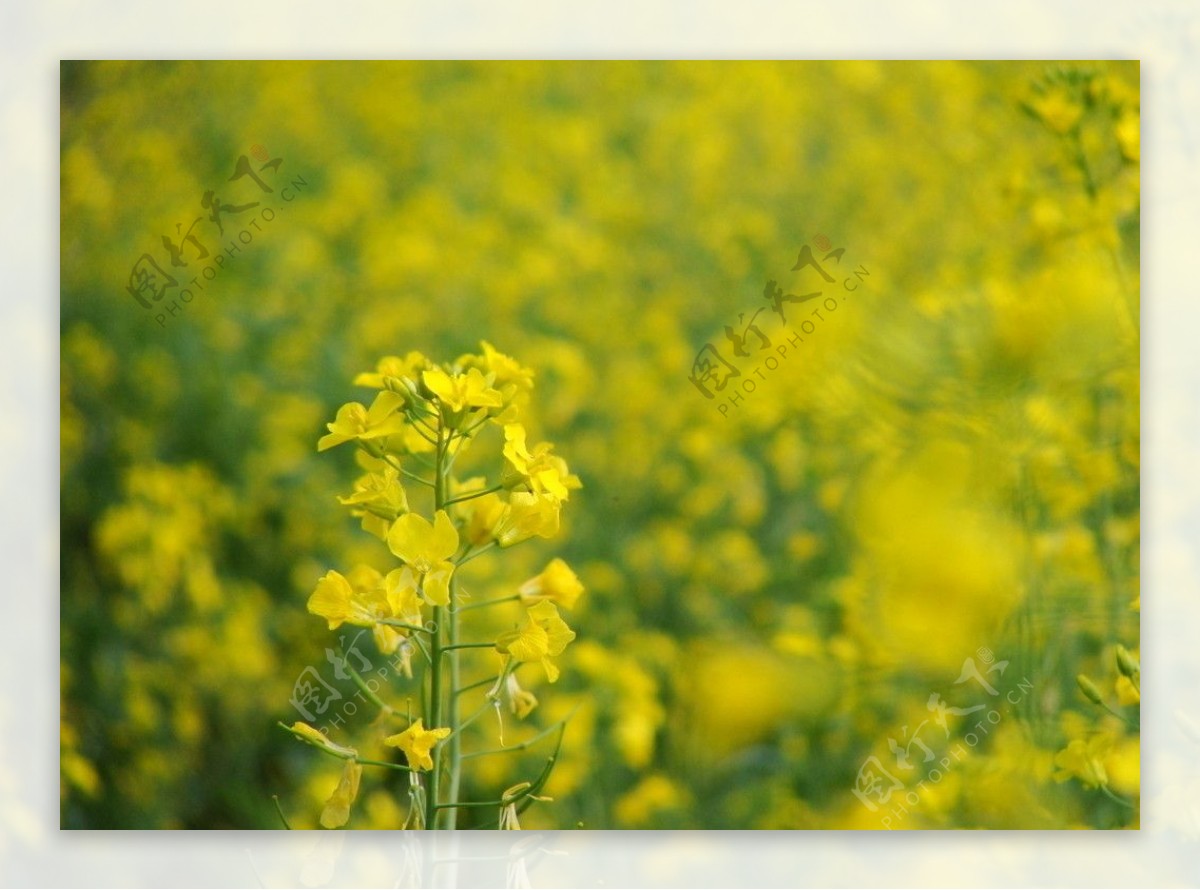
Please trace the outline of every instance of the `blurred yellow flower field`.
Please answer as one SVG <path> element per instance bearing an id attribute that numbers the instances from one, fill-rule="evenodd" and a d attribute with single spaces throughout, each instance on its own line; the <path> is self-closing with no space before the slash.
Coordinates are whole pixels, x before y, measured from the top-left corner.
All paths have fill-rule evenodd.
<path id="1" fill-rule="evenodd" d="M 111 62 L 61 65 L 61 825 L 67 828 L 473 828 L 1129 829 L 1140 824 L 1139 452 L 1140 86 L 1137 62 Z"/>

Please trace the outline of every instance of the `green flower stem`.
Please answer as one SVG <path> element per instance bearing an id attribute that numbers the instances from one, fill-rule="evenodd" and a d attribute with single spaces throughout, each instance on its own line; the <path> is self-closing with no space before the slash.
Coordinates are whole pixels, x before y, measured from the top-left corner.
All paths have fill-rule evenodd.
<path id="1" fill-rule="evenodd" d="M 495 642 L 467 642 L 461 643 L 448 644 L 440 649 L 443 653 L 455 650 L 466 649 L 495 648 Z M 456 620 L 456 616 L 452 619 L 452 623 Z"/>
<path id="2" fill-rule="evenodd" d="M 405 772 L 414 772 L 411 768 L 404 765 L 388 762 L 358 757 L 354 758 L 343 758 L 346 759 L 355 759 L 359 763 L 365 765 L 377 766 Z"/>
<path id="3" fill-rule="evenodd" d="M 373 692 L 369 688 L 359 673 L 347 664 L 344 664 L 345 669 L 349 672 L 353 681 L 367 699 L 379 709 L 384 714 L 390 716 L 395 713 L 394 709 L 385 703 Z"/>
<path id="4" fill-rule="evenodd" d="M 446 609 L 440 606 L 434 606 L 433 618 L 436 628 L 430 639 L 430 663 L 429 676 L 430 680 L 427 727 L 432 728 L 442 727 L 442 711 L 441 664 L 443 628 Z M 437 828 L 437 812 L 439 800 L 439 783 L 442 766 L 443 746 L 436 746 L 433 755 L 433 768 L 429 772 L 426 795 L 427 828 L 431 827 L 428 823 L 432 820 L 432 827 Z M 443 428 L 440 424 L 437 431 L 435 464 L 434 507 L 435 513 L 444 506 L 446 477 L 445 456 L 446 438 L 443 434 Z"/>
<path id="5" fill-rule="evenodd" d="M 453 695 L 460 695 L 477 688 L 487 685 L 496 683 L 493 677 L 489 676 L 481 680 L 469 684 L 465 686 L 454 688 Z"/>
<path id="6" fill-rule="evenodd" d="M 1099 705 L 1103 710 L 1125 723 L 1126 725 L 1135 730 L 1140 730 L 1140 725 L 1135 723 L 1114 709 L 1104 702 L 1100 702 Z"/>
<path id="7" fill-rule="evenodd" d="M 495 700 L 488 699 L 478 709 L 465 719 L 461 721 L 452 735 L 447 738 L 447 743 L 453 743 L 461 740 L 461 732 L 468 726 L 489 709 L 493 709 L 496 705 Z"/>
<path id="8" fill-rule="evenodd" d="M 531 795 L 536 789 L 532 783 L 531 786 L 507 798 L 499 800 L 449 803 L 439 805 L 437 809 L 449 809 L 506 806 L 516 803 Z"/>
<path id="9" fill-rule="evenodd" d="M 459 560 L 456 565 L 460 567 L 497 546 L 497 541 L 492 541 L 478 549 L 469 553 Z"/>
<path id="10" fill-rule="evenodd" d="M 392 455 L 385 455 L 384 456 L 385 461 L 394 468 L 402 475 L 428 487 L 434 487 L 434 483 L 403 467 L 399 460 L 395 459 Z"/>
<path id="11" fill-rule="evenodd" d="M 464 755 L 463 760 L 492 755 L 525 750 L 563 727 L 566 723 L 565 719 L 557 722 L 524 742 L 514 745 L 474 752 Z"/>
<path id="12" fill-rule="evenodd" d="M 431 629 L 426 626 L 419 626 L 403 622 L 394 619 L 382 618 L 377 622 L 389 626 L 398 627 L 421 633 L 432 633 Z"/>
<path id="13" fill-rule="evenodd" d="M 502 490 L 503 485 L 496 485 L 489 488 L 477 490 L 451 498 L 445 501 L 445 505 L 448 505 L 469 500 Z"/>
<path id="14" fill-rule="evenodd" d="M 459 607 L 459 611 L 463 611 L 487 607 L 508 602 L 516 601 L 520 599 L 520 593 L 507 596 L 501 597 L 466 605 Z"/>
<path id="15" fill-rule="evenodd" d="M 272 795 L 272 799 L 276 810 L 283 825 L 286 830 L 292 830 L 290 825 L 283 811 L 279 800 L 278 795 Z"/>
<path id="16" fill-rule="evenodd" d="M 1127 808 L 1134 808 L 1134 804 L 1121 797 L 1110 790 L 1107 785 L 1100 785 L 1099 790 L 1106 796 L 1115 802 Z"/>
<path id="17" fill-rule="evenodd" d="M 448 723 L 452 731 L 448 738 L 449 776 L 448 800 L 453 803 L 458 800 L 461 781 L 461 729 L 467 724 L 459 722 L 459 699 L 453 692 L 460 683 L 460 660 L 457 650 L 471 644 L 458 643 L 459 627 L 459 616 L 456 608 L 449 614 L 449 644 L 443 651 L 449 650 L 449 680 Z M 457 810 L 449 809 L 446 814 L 446 827 L 452 831 L 457 827 Z M 457 593 L 457 581 L 452 575 L 450 583 L 450 594 L 452 603 Z"/>

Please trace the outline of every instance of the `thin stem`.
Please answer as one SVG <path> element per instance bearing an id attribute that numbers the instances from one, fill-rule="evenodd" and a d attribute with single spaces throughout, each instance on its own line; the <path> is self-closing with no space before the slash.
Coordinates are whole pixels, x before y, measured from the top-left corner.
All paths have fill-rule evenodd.
<path id="1" fill-rule="evenodd" d="M 514 594 L 508 596 L 500 597 L 465 605 L 459 607 L 459 611 L 464 611 L 487 607 L 508 602 L 516 601 L 520 599 L 520 594 Z"/>
<path id="2" fill-rule="evenodd" d="M 463 431 L 460 435 L 465 438 L 473 432 L 486 424 L 490 418 L 486 413 L 482 419 L 470 427 Z"/>
<path id="3" fill-rule="evenodd" d="M 452 743 L 461 741 L 460 735 L 463 730 L 488 710 L 495 707 L 495 700 L 488 699 L 474 712 L 459 724 L 447 741 Z"/>
<path id="4" fill-rule="evenodd" d="M 411 768 L 404 765 L 388 762 L 357 757 L 355 758 L 360 764 L 367 765 L 377 766 L 406 772 L 414 772 Z"/>
<path id="5" fill-rule="evenodd" d="M 359 673 L 347 664 L 343 665 L 350 674 L 353 681 L 368 700 L 372 702 L 382 713 L 390 716 L 395 713 L 394 709 L 385 703 L 373 692 L 369 688 Z"/>
<path id="6" fill-rule="evenodd" d="M 477 490 L 448 499 L 444 504 L 448 505 L 472 499 L 502 490 L 503 486 L 498 484 L 489 488 Z"/>
<path id="7" fill-rule="evenodd" d="M 1100 785 L 1099 790 L 1113 801 L 1127 808 L 1134 808 L 1134 804 L 1117 795 L 1109 789 L 1107 785 Z"/>
<path id="8" fill-rule="evenodd" d="M 434 614 L 440 628 L 433 636 L 431 648 L 430 681 L 430 696 L 428 704 L 429 716 L 428 728 L 438 728 L 441 724 L 441 654 L 440 647 L 442 607 L 435 607 Z M 426 811 L 431 812 L 435 809 L 438 798 L 438 790 L 440 767 L 440 750 L 435 748 L 433 769 L 429 771 L 429 778 L 426 788 Z"/>
<path id="9" fill-rule="evenodd" d="M 479 549 L 467 554 L 455 564 L 459 567 L 473 560 L 479 556 L 489 551 L 497 546 L 497 542 L 493 540 Z"/>
<path id="10" fill-rule="evenodd" d="M 377 623 L 383 624 L 389 626 L 404 628 L 415 632 L 428 633 L 432 633 L 431 627 L 425 626 L 420 626 L 407 623 L 394 619 L 385 619 L 377 619 Z"/>
<path id="11" fill-rule="evenodd" d="M 459 695 L 480 687 L 486 685 L 495 683 L 494 678 L 489 676 L 481 680 L 474 682 L 462 687 L 458 687 L 453 690 L 453 695 Z"/>
<path id="12" fill-rule="evenodd" d="M 279 800 L 278 795 L 272 795 L 272 799 L 276 810 L 283 825 L 286 830 L 292 830 L 292 829 L 283 811 Z"/>
<path id="13" fill-rule="evenodd" d="M 1107 703 L 1102 702 L 1098 705 L 1105 710 L 1105 711 L 1123 721 L 1126 725 L 1135 730 L 1140 729 L 1140 725 L 1133 722 L 1120 713 L 1110 707 Z"/>
<path id="14" fill-rule="evenodd" d="M 444 809 L 457 808 L 506 806 L 517 803 L 530 795 L 535 790 L 531 782 L 529 787 L 510 797 L 499 800 L 487 801 L 473 801 L 454 803 L 450 803 L 439 805 L 438 809 Z"/>
<path id="15" fill-rule="evenodd" d="M 446 609 L 436 605 L 432 613 L 437 630 L 431 635 L 430 648 L 430 681 L 428 706 L 429 728 L 441 728 L 443 698 L 441 683 L 442 640 Z M 439 787 L 443 749 L 440 745 L 435 750 L 433 756 L 434 763 L 426 787 L 426 800 L 427 826 L 437 828 L 437 812 L 439 800 Z M 446 442 L 442 427 L 439 423 L 436 440 L 435 461 L 434 510 L 439 511 L 444 507 L 446 480 L 445 455 Z"/>
<path id="16" fill-rule="evenodd" d="M 466 642 L 452 644 L 441 647 L 441 651 L 444 653 L 454 650 L 488 648 L 494 648 L 495 642 Z"/>
<path id="17" fill-rule="evenodd" d="M 436 444 L 435 438 L 422 432 L 422 428 L 432 434 L 436 435 L 440 435 L 440 431 L 437 431 L 432 427 L 418 418 L 414 418 L 413 429 L 423 438 L 431 444 Z"/>
<path id="18" fill-rule="evenodd" d="M 527 749 L 559 729 L 564 721 L 559 722 L 543 730 L 524 742 L 514 745 L 465 754 L 462 758 L 465 760 L 489 755 L 519 751 Z"/>
<path id="19" fill-rule="evenodd" d="M 428 487 L 433 487 L 434 483 L 414 473 L 403 467 L 401 463 L 390 454 L 385 454 L 384 458 L 386 462 L 404 476 Z"/>
<path id="20" fill-rule="evenodd" d="M 456 609 L 449 614 L 449 648 L 451 652 L 449 662 L 449 687 L 451 691 L 448 704 L 449 714 L 449 724 L 452 730 L 449 740 L 448 756 L 450 760 L 449 801 L 454 802 L 458 800 L 461 781 L 461 731 L 465 723 L 459 724 L 459 708 L 458 697 L 452 693 L 460 684 L 460 659 L 456 650 L 465 645 L 459 642 L 459 617 Z M 447 828 L 454 830 L 457 826 L 457 810 L 450 810 L 447 815 Z M 452 576 L 450 583 L 451 602 L 454 602 L 457 591 L 457 579 Z"/>

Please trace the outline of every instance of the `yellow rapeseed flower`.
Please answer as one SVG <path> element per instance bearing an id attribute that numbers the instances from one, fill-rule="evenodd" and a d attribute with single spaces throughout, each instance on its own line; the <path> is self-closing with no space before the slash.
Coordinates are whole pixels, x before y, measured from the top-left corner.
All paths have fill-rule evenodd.
<path id="1" fill-rule="evenodd" d="M 504 426 L 505 442 L 503 452 L 505 463 L 501 478 L 505 487 L 511 490 L 525 490 L 550 496 L 562 502 L 569 498 L 569 491 L 583 487 L 577 476 L 571 474 L 565 461 L 551 452 L 553 446 L 545 442 L 537 444 L 531 451 L 526 444 L 526 430 L 520 423 L 511 423 Z"/>
<path id="2" fill-rule="evenodd" d="M 307 603 L 307 611 L 326 619 L 330 630 L 334 630 L 343 623 L 372 628 L 380 618 L 390 617 L 391 613 L 385 592 L 379 584 L 382 579 L 378 572 L 371 576 L 372 569 L 356 570 L 357 577 L 364 586 L 355 586 L 339 572 L 331 570 L 319 580 Z M 375 581 L 372 586 L 365 586 L 369 578 Z"/>
<path id="3" fill-rule="evenodd" d="M 362 528 L 380 539 L 385 540 L 391 523 L 399 516 L 409 510 L 406 493 L 399 479 L 399 472 L 393 467 L 385 465 L 379 472 L 369 473 L 356 481 L 352 493 L 345 497 L 337 497 L 340 503 L 353 508 L 353 515 L 362 517 Z"/>
<path id="4" fill-rule="evenodd" d="M 490 374 L 493 379 L 493 387 L 500 391 L 510 399 L 513 392 L 522 391 L 527 392 L 532 390 L 534 372 L 530 369 L 523 366 L 514 359 L 498 351 L 488 341 L 481 341 L 482 355 L 478 356 L 469 355 L 460 357 L 459 363 L 466 367 L 477 367 L 485 374 Z"/>
<path id="5" fill-rule="evenodd" d="M 419 575 L 421 587 L 426 600 L 437 606 L 445 606 L 450 602 L 449 584 L 455 565 L 448 560 L 458 550 L 459 538 L 457 530 L 445 511 L 438 510 L 433 524 L 418 514 L 408 513 L 396 520 L 388 533 L 387 540 L 390 549 Z"/>
<path id="6" fill-rule="evenodd" d="M 431 770 L 434 765 L 431 753 L 438 741 L 449 736 L 451 729 L 445 727 L 428 730 L 423 727 L 423 721 L 419 718 L 402 732 L 388 737 L 383 741 L 387 745 L 398 748 L 405 754 L 411 769 L 418 770 Z"/>
<path id="7" fill-rule="evenodd" d="M 508 503 L 504 505 L 492 529 L 492 535 L 501 547 L 508 547 L 535 536 L 549 538 L 558 533 L 561 502 L 550 496 L 526 492 L 512 492 Z"/>
<path id="8" fill-rule="evenodd" d="M 553 602 L 571 610 L 584 591 L 582 583 L 564 560 L 555 557 L 541 573 L 522 584 L 518 590 L 523 604 L 530 605 L 544 600 Z"/>
<path id="9" fill-rule="evenodd" d="M 548 680 L 552 683 L 558 679 L 559 670 L 550 658 L 561 654 L 576 635 L 560 616 L 556 606 L 552 602 L 543 601 L 526 610 L 526 623 L 516 630 L 504 633 L 497 639 L 496 647 L 499 652 L 509 655 L 518 662 L 540 662 L 546 673 Z"/>
<path id="10" fill-rule="evenodd" d="M 348 403 L 339 408 L 334 422 L 327 424 L 328 433 L 318 441 L 318 451 L 323 451 L 352 440 L 369 440 L 401 433 L 405 430 L 404 416 L 395 412 L 405 402 L 399 394 L 383 390 L 377 395 L 369 409 L 357 402 Z"/>
<path id="11" fill-rule="evenodd" d="M 451 375 L 442 369 L 435 367 L 422 372 L 422 380 L 427 388 L 436 396 L 444 408 L 453 413 L 457 413 L 467 408 L 500 408 L 504 404 L 501 394 L 490 386 L 486 377 L 476 368 L 469 368 L 465 374 Z"/>

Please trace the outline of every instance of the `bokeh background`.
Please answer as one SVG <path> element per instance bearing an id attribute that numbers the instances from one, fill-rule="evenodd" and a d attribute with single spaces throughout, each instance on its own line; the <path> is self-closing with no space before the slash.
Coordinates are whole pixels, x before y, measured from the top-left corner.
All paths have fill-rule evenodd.
<path id="1" fill-rule="evenodd" d="M 852 790 L 870 756 L 919 792 L 895 828 L 1118 828 L 1138 825 L 1138 707 L 1117 689 L 1116 643 L 1138 652 L 1138 68 L 1136 63 L 101 63 L 62 65 L 62 629 L 62 826 L 72 828 L 274 828 L 274 794 L 296 827 L 312 827 L 339 769 L 282 732 L 294 681 L 333 637 L 303 604 L 325 570 L 387 557 L 335 503 L 356 473 L 349 455 L 316 455 L 315 443 L 358 372 L 414 348 L 447 360 L 487 340 L 536 370 L 535 436 L 551 439 L 585 483 L 565 512 L 563 537 L 471 563 L 474 585 L 503 593 L 561 554 L 586 584 L 559 684 L 542 689 L 529 733 L 576 708 L 544 805 L 528 811 L 529 826 L 603 828 L 883 828 Z M 857 289 L 725 415 L 687 379 L 706 342 L 731 355 L 724 329 L 754 315 L 774 346 L 786 339 L 763 285 L 836 288 L 792 267 L 802 245 L 845 247 L 837 268 L 870 270 Z M 192 224 L 209 189 L 228 203 L 270 202 L 277 214 L 173 315 L 140 306 L 125 288 L 143 252 L 185 281 L 161 244 Z M 1002 719 L 973 745 L 965 738 L 979 714 L 934 726 L 931 694 L 962 710 L 993 699 L 976 683 L 956 684 L 966 659 L 1009 663 L 994 675 Z M 403 821 L 401 788 L 369 774 L 349 827 L 390 828 Z M 934 783 L 918 746 L 905 772 L 888 746 L 927 720 L 921 736 L 938 757 L 967 752 Z M 280 158 L 270 196 L 234 173 L 238 156 Z M 235 239 L 249 210 L 193 230 L 213 256 Z M 470 778 L 479 793 L 512 785 L 510 762 Z M 1078 673 L 1091 677 L 1115 715 L 1086 700 L 1075 685 Z M 346 740 L 370 736 L 367 720 L 348 726 Z M 205 265 L 185 243 L 191 278 Z M 784 303 L 795 325 L 809 310 Z"/>

